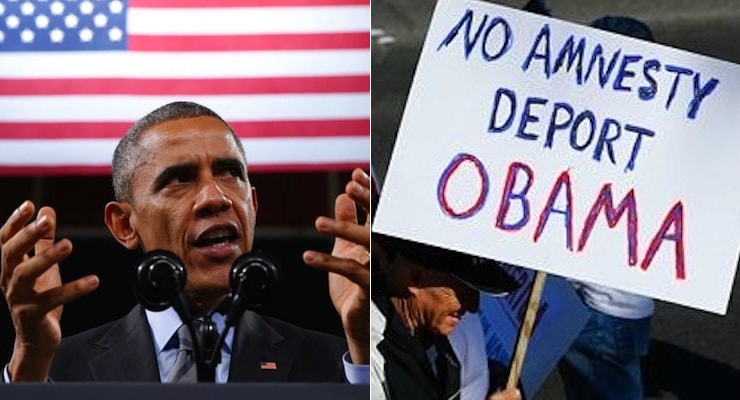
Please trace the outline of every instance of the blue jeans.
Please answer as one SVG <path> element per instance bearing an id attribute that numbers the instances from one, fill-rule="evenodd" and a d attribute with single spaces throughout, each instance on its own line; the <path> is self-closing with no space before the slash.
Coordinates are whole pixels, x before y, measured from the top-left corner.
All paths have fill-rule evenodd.
<path id="1" fill-rule="evenodd" d="M 635 400 L 644 398 L 640 365 L 641 357 L 647 354 L 650 335 L 650 317 L 642 319 L 624 319 L 611 316 L 591 309 L 591 315 L 586 325 L 559 364 L 559 369 L 568 400 Z"/>

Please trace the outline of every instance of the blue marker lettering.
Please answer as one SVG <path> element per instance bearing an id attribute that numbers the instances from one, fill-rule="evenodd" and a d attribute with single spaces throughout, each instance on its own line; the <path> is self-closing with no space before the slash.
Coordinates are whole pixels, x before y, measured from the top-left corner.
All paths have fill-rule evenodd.
<path id="1" fill-rule="evenodd" d="M 661 66 L 660 61 L 653 59 L 645 61 L 643 68 L 643 74 L 645 78 L 648 83 L 648 86 L 642 86 L 638 88 L 638 95 L 641 100 L 651 100 L 656 96 L 657 92 L 657 83 L 653 76 L 648 72 L 652 70 L 659 71 Z"/>
<path id="2" fill-rule="evenodd" d="M 539 117 L 535 115 L 531 114 L 530 109 L 532 105 L 544 105 L 549 101 L 543 98 L 529 97 L 526 101 L 524 107 L 520 123 L 519 128 L 515 136 L 522 139 L 529 140 L 535 140 L 538 138 L 538 134 L 529 133 L 525 132 L 526 127 L 527 123 L 532 122 L 539 122 Z"/>
<path id="3" fill-rule="evenodd" d="M 548 24 L 544 24 L 541 29 L 536 38 L 529 53 L 522 66 L 522 70 L 526 72 L 529 68 L 530 64 L 533 59 L 541 59 L 545 62 L 543 64 L 545 76 L 548 78 L 550 77 L 550 32 Z M 541 41 L 544 45 L 544 53 L 536 53 Z"/>
<path id="4" fill-rule="evenodd" d="M 643 56 L 637 55 L 625 55 L 622 60 L 619 70 L 613 84 L 613 89 L 616 91 L 631 91 L 630 87 L 624 86 L 622 81 L 626 78 L 634 77 L 635 73 L 632 71 L 627 69 L 630 64 L 635 63 L 641 60 Z"/>
<path id="5" fill-rule="evenodd" d="M 496 91 L 496 93 L 494 97 L 492 111 L 488 128 L 488 132 L 493 133 L 501 132 L 507 130 L 511 125 L 515 116 L 516 106 L 516 94 L 511 90 L 505 88 L 501 88 Z M 509 108 L 509 114 L 502 126 L 496 126 L 497 115 L 502 96 L 506 96 L 509 100 L 510 107 Z"/>

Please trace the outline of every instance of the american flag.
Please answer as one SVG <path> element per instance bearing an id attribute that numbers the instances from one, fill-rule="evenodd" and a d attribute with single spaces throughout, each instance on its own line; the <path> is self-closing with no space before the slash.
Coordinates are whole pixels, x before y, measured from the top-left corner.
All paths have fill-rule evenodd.
<path id="1" fill-rule="evenodd" d="M 265 370 L 277 370 L 277 366 L 276 362 L 267 361 L 264 361 L 260 362 L 260 369 Z"/>
<path id="2" fill-rule="evenodd" d="M 368 0 L 0 0 L 0 175 L 37 174 L 108 174 L 114 145 L 133 122 L 158 106 L 176 100 L 190 100 L 208 106 L 227 120 L 243 140 L 251 171 L 342 169 L 370 164 L 370 8 Z"/>

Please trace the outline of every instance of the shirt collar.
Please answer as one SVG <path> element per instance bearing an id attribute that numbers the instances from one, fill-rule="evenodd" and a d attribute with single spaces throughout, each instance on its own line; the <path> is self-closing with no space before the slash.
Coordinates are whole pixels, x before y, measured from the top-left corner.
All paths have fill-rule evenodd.
<path id="1" fill-rule="evenodd" d="M 181 320 L 174 308 L 170 307 L 162 311 L 157 312 L 145 310 L 146 316 L 151 329 L 156 355 L 167 349 L 167 344 L 182 324 Z M 225 316 L 219 313 L 214 313 L 211 316 L 212 321 L 217 325 L 219 332 L 223 332 L 225 325 Z M 229 330 L 224 342 L 224 350 L 230 355 L 233 341 L 234 329 Z"/>
<path id="2" fill-rule="evenodd" d="M 166 348 L 165 347 L 182 323 L 174 308 L 170 307 L 162 311 L 156 312 L 148 310 L 144 310 L 151 329 L 156 355 Z"/>

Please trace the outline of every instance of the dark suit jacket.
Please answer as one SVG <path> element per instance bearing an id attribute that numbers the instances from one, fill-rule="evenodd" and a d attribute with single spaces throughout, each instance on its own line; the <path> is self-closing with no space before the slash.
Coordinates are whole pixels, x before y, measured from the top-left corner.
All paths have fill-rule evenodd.
<path id="1" fill-rule="evenodd" d="M 236 327 L 229 376 L 231 382 L 247 381 L 266 382 L 345 382 L 341 357 L 347 349 L 346 342 L 336 336 L 307 330 L 276 319 L 262 316 L 246 310 Z M 50 375 L 52 381 L 160 381 L 158 366 L 150 330 L 143 308 L 138 305 L 123 318 L 64 339 L 55 354 Z M 276 362 L 277 369 L 260 369 L 260 362 Z"/>

